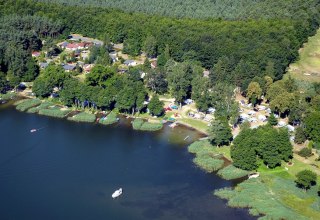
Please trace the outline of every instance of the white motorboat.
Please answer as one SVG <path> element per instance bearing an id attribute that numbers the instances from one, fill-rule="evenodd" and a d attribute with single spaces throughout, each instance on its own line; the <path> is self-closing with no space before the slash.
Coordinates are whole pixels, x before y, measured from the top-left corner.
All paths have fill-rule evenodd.
<path id="1" fill-rule="evenodd" d="M 122 188 L 121 188 L 117 190 L 112 194 L 112 197 L 113 199 L 119 197 L 122 193 Z"/>

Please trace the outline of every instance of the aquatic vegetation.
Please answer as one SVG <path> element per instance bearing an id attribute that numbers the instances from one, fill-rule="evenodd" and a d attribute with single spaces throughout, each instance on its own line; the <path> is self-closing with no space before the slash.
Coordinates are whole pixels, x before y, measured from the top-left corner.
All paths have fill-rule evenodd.
<path id="1" fill-rule="evenodd" d="M 25 111 L 29 109 L 30 108 L 37 106 L 41 104 L 41 100 L 37 99 L 27 99 L 23 100 L 24 101 L 18 103 L 16 107 L 17 110 L 21 111 Z"/>
<path id="2" fill-rule="evenodd" d="M 45 109 L 50 108 L 48 107 L 55 105 L 51 102 L 45 101 L 43 102 L 38 106 L 34 107 L 33 107 L 27 110 L 27 113 L 38 113 L 41 109 Z"/>
<path id="3" fill-rule="evenodd" d="M 236 179 L 246 176 L 250 173 L 249 172 L 235 167 L 236 166 L 230 165 L 218 171 L 218 175 L 222 177 L 222 178 L 227 180 Z"/>
<path id="4" fill-rule="evenodd" d="M 118 120 L 117 115 L 115 112 L 111 112 L 105 117 L 100 119 L 99 122 L 101 124 L 106 125 L 110 125 L 116 123 L 119 119 Z"/>
<path id="5" fill-rule="evenodd" d="M 45 109 L 41 109 L 39 112 L 40 115 L 51 116 L 49 117 L 63 118 L 67 116 L 67 114 L 71 112 L 72 111 L 68 109 L 62 110 L 60 108 L 56 107 L 57 108 Z"/>
<path id="6" fill-rule="evenodd" d="M 156 131 L 162 129 L 163 125 L 162 123 L 153 123 L 144 121 L 143 119 L 138 118 L 136 119 L 132 122 L 133 129 L 135 130 L 152 131 Z"/>
<path id="7" fill-rule="evenodd" d="M 318 209 L 320 208 L 315 204 L 319 204 L 320 198 L 316 196 L 316 187 L 315 187 L 306 193 L 302 190 L 296 188 L 294 181 L 273 176 L 274 175 L 265 175 L 255 179 L 249 179 L 241 183 L 233 190 L 229 188 L 220 189 L 215 191 L 214 194 L 219 197 L 228 200 L 228 205 L 232 207 L 245 208 L 250 208 L 249 213 L 256 216 L 266 215 L 258 219 L 319 219 L 320 215 Z"/>
<path id="8" fill-rule="evenodd" d="M 72 121 L 81 122 L 91 122 L 91 123 L 95 121 L 96 120 L 96 116 L 93 114 L 85 112 L 81 112 L 81 113 L 75 115 L 71 117 L 68 117 L 68 120 Z"/>
<path id="9" fill-rule="evenodd" d="M 221 159 L 210 157 L 209 155 L 205 155 L 203 156 L 199 156 L 194 158 L 193 161 L 196 165 L 203 169 L 207 172 L 211 172 L 216 171 L 222 168 L 224 164 L 224 161 Z"/>
<path id="10" fill-rule="evenodd" d="M 0 94 L 0 100 L 5 100 L 6 101 L 12 99 L 14 99 L 17 95 L 18 94 L 14 93 L 9 92 L 5 94 Z"/>

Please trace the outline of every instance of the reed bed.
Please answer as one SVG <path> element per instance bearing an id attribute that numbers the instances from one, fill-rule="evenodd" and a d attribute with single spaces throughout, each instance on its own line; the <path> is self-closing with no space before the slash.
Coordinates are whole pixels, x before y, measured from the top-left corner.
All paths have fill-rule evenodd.
<path id="1" fill-rule="evenodd" d="M 161 123 L 153 123 L 144 121 L 143 119 L 138 118 L 136 119 L 132 122 L 133 129 L 135 130 L 150 131 L 154 131 L 161 130 L 163 126 L 163 124 Z"/>
<path id="2" fill-rule="evenodd" d="M 81 122 L 86 122 L 90 123 L 95 122 L 96 118 L 96 116 L 94 114 L 85 112 L 81 112 L 81 113 L 75 115 L 71 117 L 68 117 L 68 120 L 72 121 Z"/>
<path id="3" fill-rule="evenodd" d="M 60 110 L 62 109 L 55 107 L 57 108 L 43 109 L 39 110 L 39 114 L 42 115 L 58 118 L 64 118 L 72 111 L 68 109 L 69 110 Z"/>
<path id="4" fill-rule="evenodd" d="M 249 172 L 235 167 L 236 166 L 230 165 L 218 171 L 218 175 L 222 177 L 224 179 L 229 180 L 241 178 L 246 176 L 250 173 Z"/>
<path id="5" fill-rule="evenodd" d="M 29 109 L 30 108 L 37 106 L 41 104 L 41 100 L 37 99 L 26 99 L 21 102 L 20 102 L 16 105 L 16 109 L 20 111 L 25 111 Z"/>
<path id="6" fill-rule="evenodd" d="M 111 112 L 106 116 L 104 117 L 99 120 L 99 123 L 105 125 L 110 125 L 115 123 L 119 121 L 119 118 L 118 118 L 116 113 L 115 112 Z"/>

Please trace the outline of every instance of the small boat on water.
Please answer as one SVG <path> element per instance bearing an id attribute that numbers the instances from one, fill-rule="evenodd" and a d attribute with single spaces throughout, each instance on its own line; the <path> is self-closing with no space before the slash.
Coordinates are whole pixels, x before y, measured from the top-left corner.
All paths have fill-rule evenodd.
<path id="1" fill-rule="evenodd" d="M 37 129 L 31 129 L 30 132 L 32 133 L 37 131 Z"/>
<path id="2" fill-rule="evenodd" d="M 122 188 L 121 188 L 117 190 L 112 194 L 112 197 L 113 199 L 119 197 L 122 193 Z"/>

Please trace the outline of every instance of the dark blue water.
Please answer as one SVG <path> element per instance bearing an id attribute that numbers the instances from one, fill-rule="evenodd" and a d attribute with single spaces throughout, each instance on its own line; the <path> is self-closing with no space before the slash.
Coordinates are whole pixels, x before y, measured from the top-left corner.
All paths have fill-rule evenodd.
<path id="1" fill-rule="evenodd" d="M 186 146 L 199 136 L 196 132 L 181 128 L 176 129 L 166 128 L 161 132 L 153 133 L 134 131 L 124 123 L 109 127 L 92 124 L 77 123 L 45 117 L 34 114 L 21 113 L 10 107 L 0 107 L 0 219 L 7 220 L 31 219 L 36 220 L 83 219 L 87 220 L 104 219 L 116 220 L 121 219 L 246 219 L 251 219 L 246 210 L 227 208 L 226 202 L 211 195 L 214 189 L 233 185 L 232 182 L 225 181 L 212 174 L 207 174 L 195 167 L 192 161 L 192 155 L 187 152 Z M 125 191 L 120 198 L 113 200 L 111 194 L 120 187 Z M 30 129 L 44 127 L 46 128 L 34 133 L 30 133 Z M 188 134 L 188 142 L 182 141 Z"/>

